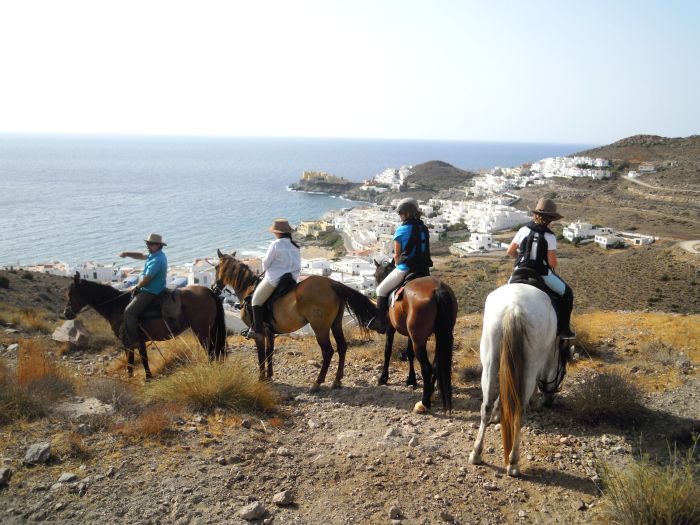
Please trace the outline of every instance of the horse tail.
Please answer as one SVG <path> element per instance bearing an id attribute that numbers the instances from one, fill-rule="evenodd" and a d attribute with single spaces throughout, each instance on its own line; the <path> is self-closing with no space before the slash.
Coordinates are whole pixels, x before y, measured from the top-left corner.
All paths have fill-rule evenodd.
<path id="1" fill-rule="evenodd" d="M 209 355 L 217 357 L 221 356 L 225 356 L 226 340 L 227 333 L 225 323 L 225 316 L 222 302 L 216 293 L 211 290 L 208 290 L 216 305 L 216 316 L 214 322 L 210 328 L 209 335 L 208 351 Z"/>
<path id="2" fill-rule="evenodd" d="M 377 307 L 368 297 L 342 283 L 333 280 L 331 283 L 332 288 L 346 307 L 356 319 L 363 335 L 367 335 L 369 331 L 366 327 L 369 322 L 377 316 Z"/>
<path id="3" fill-rule="evenodd" d="M 437 306 L 437 313 L 434 326 L 435 342 L 435 372 L 439 383 L 443 406 L 448 413 L 452 410 L 452 359 L 454 339 L 453 331 L 456 322 L 457 302 L 453 292 L 448 286 L 441 282 L 434 294 Z"/>
<path id="4" fill-rule="evenodd" d="M 502 320 L 502 332 L 500 351 L 499 383 L 500 395 L 500 416 L 501 430 L 504 452 L 505 464 L 509 463 L 509 456 L 514 444 L 515 437 L 521 425 L 522 411 L 521 395 L 524 370 L 524 346 L 525 332 L 519 308 L 513 307 L 507 309 Z"/>

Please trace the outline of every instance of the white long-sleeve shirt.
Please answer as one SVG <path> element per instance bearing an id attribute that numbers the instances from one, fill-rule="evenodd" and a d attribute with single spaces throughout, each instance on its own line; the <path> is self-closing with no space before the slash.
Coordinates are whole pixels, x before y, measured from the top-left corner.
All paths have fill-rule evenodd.
<path id="1" fill-rule="evenodd" d="M 286 238 L 280 238 L 271 243 L 262 261 L 263 270 L 266 272 L 266 278 L 272 285 L 276 286 L 282 276 L 286 273 L 291 273 L 294 279 L 297 280 L 299 276 L 301 268 L 301 263 L 300 250 L 292 244 L 290 239 Z"/>

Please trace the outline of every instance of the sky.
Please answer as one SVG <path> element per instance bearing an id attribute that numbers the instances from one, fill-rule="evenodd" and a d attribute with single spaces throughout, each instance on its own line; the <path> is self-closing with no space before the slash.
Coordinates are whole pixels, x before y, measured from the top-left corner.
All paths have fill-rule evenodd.
<path id="1" fill-rule="evenodd" d="M 31 133 L 157 134 L 298 137 L 333 137 L 605 144 L 638 133 L 680 136 L 700 133 L 700 1 L 602 1 L 318 0 L 198 1 L 0 0 L 0 132 Z"/>

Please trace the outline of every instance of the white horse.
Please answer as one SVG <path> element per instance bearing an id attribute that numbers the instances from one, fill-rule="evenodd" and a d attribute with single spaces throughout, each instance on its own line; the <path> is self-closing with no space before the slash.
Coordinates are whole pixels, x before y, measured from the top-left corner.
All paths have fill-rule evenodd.
<path id="1" fill-rule="evenodd" d="M 473 464 L 480 464 L 485 430 L 490 421 L 497 418 L 496 405 L 500 405 L 500 420 L 505 462 L 508 475 L 519 476 L 519 449 L 521 422 L 524 409 L 538 385 L 545 395 L 544 404 L 550 403 L 564 376 L 569 355 L 568 347 L 562 343 L 562 352 L 557 352 L 557 324 L 556 315 L 549 298 L 543 291 L 527 284 L 507 284 L 490 293 L 486 300 L 480 349 L 483 401 L 481 407 L 481 423 L 469 462 Z"/>

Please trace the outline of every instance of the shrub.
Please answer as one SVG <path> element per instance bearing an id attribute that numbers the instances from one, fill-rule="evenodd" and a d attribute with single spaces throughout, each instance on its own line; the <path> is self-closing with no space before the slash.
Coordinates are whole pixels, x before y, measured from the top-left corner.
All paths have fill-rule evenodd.
<path id="1" fill-rule="evenodd" d="M 574 417 L 586 423 L 596 424 L 602 422 L 618 425 L 622 425 L 639 420 L 645 413 L 644 407 L 639 403 L 640 393 L 638 389 L 619 374 L 607 372 L 599 373 L 589 371 L 579 376 L 578 380 L 571 388 L 566 399 L 566 403 L 574 413 Z"/>
<path id="2" fill-rule="evenodd" d="M 54 400 L 73 391 L 73 386 L 66 371 L 61 367 L 47 353 L 46 345 L 40 341 L 28 339 L 24 339 L 19 341 L 19 347 L 17 371 L 17 381 L 19 385 L 25 387 L 34 395 L 46 400 Z"/>
<path id="3" fill-rule="evenodd" d="M 664 467 L 652 463 L 647 456 L 621 470 L 607 462 L 600 466 L 604 489 L 604 511 L 611 522 L 625 525 L 654 524 L 700 524 L 700 485 L 697 478 L 698 465 L 694 455 L 695 445 L 687 453 L 686 457 L 679 457 L 675 449 L 670 455 L 670 463 Z"/>
<path id="4" fill-rule="evenodd" d="M 160 403 L 150 407 L 135 419 L 127 423 L 120 428 L 120 432 L 127 436 L 141 438 L 161 436 L 167 432 L 171 424 L 181 415 L 183 411 L 182 407 L 172 403 Z"/>
<path id="5" fill-rule="evenodd" d="M 44 333 L 50 333 L 53 329 L 51 323 L 45 318 L 45 314 L 35 309 L 28 309 L 20 311 L 20 324 L 25 327 Z"/>
<path id="6" fill-rule="evenodd" d="M 10 285 L 9 279 L 5 276 L 0 276 L 0 288 L 7 289 L 9 289 L 9 283 Z"/>
<path id="7" fill-rule="evenodd" d="M 247 408 L 266 410 L 272 410 L 277 405 L 277 395 L 268 383 L 258 381 L 257 367 L 249 360 L 244 359 L 240 356 L 231 356 L 225 363 L 212 362 L 196 363 L 182 368 L 169 376 L 150 383 L 144 387 L 143 396 L 147 402 L 173 402 L 191 407 L 197 410 L 211 410 L 215 408 L 223 408 L 237 410 Z"/>
<path id="8" fill-rule="evenodd" d="M 136 396 L 134 386 L 127 382 L 108 378 L 91 378 L 89 383 L 85 385 L 83 393 L 87 396 L 94 397 L 104 403 L 112 405 L 116 411 L 125 415 L 134 415 L 139 413 L 142 409 L 141 405 Z"/>
<path id="9" fill-rule="evenodd" d="M 32 281 L 34 280 L 34 276 L 33 274 L 29 272 L 26 272 L 21 275 L 22 280 L 23 279 Z"/>
<path id="10" fill-rule="evenodd" d="M 13 422 L 22 419 L 32 419 L 43 416 L 45 413 L 44 404 L 26 388 L 18 384 L 16 377 L 9 368 L 4 361 L 0 361 L 0 425 Z"/>

